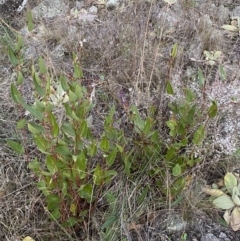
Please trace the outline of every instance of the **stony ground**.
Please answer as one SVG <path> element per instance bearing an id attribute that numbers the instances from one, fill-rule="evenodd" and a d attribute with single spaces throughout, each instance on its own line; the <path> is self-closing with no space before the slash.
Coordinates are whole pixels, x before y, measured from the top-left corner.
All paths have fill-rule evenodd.
<path id="1" fill-rule="evenodd" d="M 134 104 L 145 110 L 153 103 L 158 103 L 163 112 L 168 114 L 167 101 L 180 100 L 182 96 L 181 87 L 190 87 L 201 98 L 203 91 L 206 101 L 216 100 L 219 105 L 219 116 L 210 125 L 208 139 L 199 152 L 205 157 L 203 163 L 194 174 L 195 180 L 185 193 L 186 199 L 173 209 L 167 203 L 159 203 L 157 193 L 151 193 L 147 202 L 141 207 L 135 206 L 136 191 L 134 187 L 147 181 L 140 178 L 133 183 L 129 180 L 121 179 L 109 189 L 118 197 L 117 205 L 119 217 L 118 223 L 111 228 L 115 231 L 109 236 L 100 228 L 105 219 L 106 212 L 99 202 L 99 209 L 91 224 L 84 227 L 85 233 L 80 230 L 66 230 L 50 220 L 42 196 L 36 187 L 36 179 L 27 167 L 30 160 L 39 155 L 33 146 L 29 134 L 16 131 L 15 122 L 21 117 L 9 95 L 10 85 L 15 80 L 14 70 L 9 61 L 3 42 L 1 42 L 0 71 L 0 223 L 0 240 L 18 241 L 29 235 L 36 240 L 148 240 L 231 241 L 240 240 L 240 231 L 234 232 L 223 224 L 222 212 L 214 208 L 198 187 L 207 183 L 211 183 L 217 178 L 221 178 L 225 173 L 239 167 L 238 156 L 234 155 L 239 148 L 240 120 L 240 48 L 239 32 L 226 31 L 221 26 L 225 24 L 238 26 L 234 17 L 240 16 L 240 5 L 238 1 L 231 0 L 191 1 L 180 0 L 170 6 L 164 0 L 154 1 L 141 0 L 103 1 L 65 1 L 61 0 L 43 1 L 29 1 L 28 6 L 34 15 L 35 30 L 30 34 L 26 28 L 27 11 L 16 14 L 16 6 L 12 7 L 12 0 L 0 5 L 0 11 L 2 31 L 16 32 L 21 33 L 25 40 L 25 63 L 26 69 L 42 54 L 56 73 L 62 71 L 71 76 L 71 52 L 77 52 L 82 63 L 85 75 L 96 84 L 103 76 L 105 81 L 97 87 L 98 112 L 92 117 L 97 131 L 101 114 L 109 104 L 117 100 L 121 89 L 126 97 L 126 105 Z M 168 77 L 169 54 L 174 43 L 179 45 L 178 55 L 171 72 L 171 80 L 176 97 L 170 97 L 163 94 L 162 88 L 164 80 Z M 21 139 L 28 148 L 28 154 L 20 157 L 14 154 L 6 144 L 6 139 Z M 210 52 L 223 51 L 214 66 L 210 66 L 204 54 L 205 50 Z M 32 93 L 31 78 L 27 78 L 23 87 L 23 92 L 28 101 L 32 101 Z M 205 78 L 204 89 L 199 88 L 197 74 L 199 67 L 203 70 Z M 218 67 L 221 63 L 227 74 L 224 82 L 220 77 Z M 124 114 L 118 112 L 124 123 Z M 6 12 L 7 7 L 13 11 Z"/>

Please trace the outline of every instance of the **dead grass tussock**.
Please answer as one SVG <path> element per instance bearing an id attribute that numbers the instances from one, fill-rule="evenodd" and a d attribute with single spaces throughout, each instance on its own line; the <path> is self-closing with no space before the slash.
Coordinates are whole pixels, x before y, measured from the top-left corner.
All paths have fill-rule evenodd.
<path id="1" fill-rule="evenodd" d="M 121 240 L 127 237 L 127 240 L 131 240 L 139 231 L 138 228 L 142 229 L 147 222 L 148 222 L 146 213 L 153 213 L 157 208 L 160 209 L 161 203 L 156 201 L 155 192 L 149 187 L 149 191 L 147 197 L 143 200 L 141 200 L 141 196 L 145 187 L 149 186 L 148 184 L 148 180 L 144 180 L 139 174 L 139 177 L 134 180 L 128 180 L 123 176 L 119 176 L 111 187 L 107 188 L 99 201 L 99 208 L 93 218 L 92 226 L 93 230 L 99 234 L 102 240 Z M 114 224 L 107 228 L 101 229 L 106 221 L 112 217 L 116 217 Z"/>

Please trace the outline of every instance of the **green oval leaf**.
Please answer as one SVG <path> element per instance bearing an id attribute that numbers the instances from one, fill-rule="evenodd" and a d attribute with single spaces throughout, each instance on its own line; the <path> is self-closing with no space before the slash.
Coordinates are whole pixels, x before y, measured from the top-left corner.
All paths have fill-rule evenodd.
<path id="1" fill-rule="evenodd" d="M 170 130 L 175 130 L 176 126 L 177 126 L 177 122 L 174 120 L 170 120 L 166 122 L 166 123 Z"/>
<path id="2" fill-rule="evenodd" d="M 104 172 L 104 176 L 105 182 L 109 182 L 113 177 L 117 175 L 117 172 L 113 170 L 108 170 Z"/>
<path id="3" fill-rule="evenodd" d="M 43 132 L 44 132 L 44 128 L 43 127 L 32 122 L 30 123 L 28 123 L 28 129 L 31 133 L 35 134 L 39 134 Z"/>
<path id="4" fill-rule="evenodd" d="M 224 177 L 224 184 L 230 194 L 232 194 L 232 192 L 233 188 L 237 186 L 237 180 L 236 178 L 232 173 L 228 172 Z"/>
<path id="5" fill-rule="evenodd" d="M 41 165 L 39 161 L 38 161 L 36 157 L 34 160 L 29 163 L 29 166 L 28 164 L 29 169 L 33 170 L 35 173 L 39 173 L 41 169 Z M 45 185 L 45 182 L 44 183 Z"/>
<path id="6" fill-rule="evenodd" d="M 22 119 L 18 121 L 17 124 L 17 129 L 23 129 L 25 126 L 27 122 L 27 120 L 26 119 Z"/>
<path id="7" fill-rule="evenodd" d="M 208 51 L 205 50 L 204 53 L 205 57 L 206 55 L 207 60 L 209 60 L 213 59 L 213 54 Z"/>
<path id="8" fill-rule="evenodd" d="M 177 153 L 174 147 L 172 145 L 167 151 L 166 158 L 167 162 L 171 161 L 176 155 Z"/>
<path id="9" fill-rule="evenodd" d="M 18 71 L 17 75 L 17 79 L 16 83 L 17 85 L 21 85 L 23 82 L 24 78 L 21 72 L 22 71 Z"/>
<path id="10" fill-rule="evenodd" d="M 103 175 L 103 171 L 98 163 L 94 170 L 93 176 L 94 184 L 97 185 L 101 185 L 104 177 Z"/>
<path id="11" fill-rule="evenodd" d="M 38 60 L 39 64 L 40 75 L 41 74 L 46 74 L 47 72 L 46 64 L 45 63 L 42 57 L 40 56 Z"/>
<path id="12" fill-rule="evenodd" d="M 214 200 L 213 203 L 216 207 L 220 208 L 225 210 L 233 208 L 235 205 L 231 198 L 227 195 L 223 195 L 219 197 Z"/>
<path id="13" fill-rule="evenodd" d="M 25 109 L 29 111 L 34 117 L 41 121 L 43 118 L 43 113 L 42 113 L 39 111 L 35 109 L 31 106 L 30 106 L 23 102 L 22 105 Z"/>
<path id="14" fill-rule="evenodd" d="M 86 137 L 87 137 L 88 132 L 88 128 L 87 121 L 85 120 L 83 120 L 80 126 L 80 133 L 81 137 L 85 138 Z"/>
<path id="15" fill-rule="evenodd" d="M 46 105 L 42 102 L 44 101 L 40 101 L 37 99 L 35 99 L 35 103 L 36 109 L 37 111 L 44 112 L 46 108 Z"/>
<path id="16" fill-rule="evenodd" d="M 221 56 L 222 54 L 222 52 L 220 51 L 216 51 L 214 54 L 213 59 L 215 60 Z"/>
<path id="17" fill-rule="evenodd" d="M 78 173 L 78 177 L 81 179 L 85 178 L 87 174 L 86 171 L 87 164 L 87 160 L 84 154 L 84 152 L 80 152 L 82 153 L 77 156 L 76 157 L 76 169 Z"/>
<path id="18" fill-rule="evenodd" d="M 36 72 L 33 77 L 34 86 L 36 90 L 40 97 L 44 97 L 45 95 L 45 90 L 41 87 L 39 83 L 40 83 L 40 80 L 38 75 L 37 74 Z"/>
<path id="19" fill-rule="evenodd" d="M 222 65 L 220 63 L 219 68 L 219 73 L 220 77 L 224 82 L 226 79 L 226 73 Z"/>
<path id="20" fill-rule="evenodd" d="M 100 147 L 103 151 L 108 152 L 109 148 L 109 142 L 106 136 L 104 136 L 101 141 L 100 143 Z"/>
<path id="21" fill-rule="evenodd" d="M 139 112 L 136 106 L 132 106 L 131 111 L 132 109 L 133 115 L 134 124 L 137 128 L 134 129 L 139 133 L 141 132 L 139 131 L 143 131 L 144 127 L 144 122 L 140 116 Z"/>
<path id="22" fill-rule="evenodd" d="M 167 4 L 171 5 L 177 2 L 177 0 L 164 0 L 164 2 L 169 3 Z"/>
<path id="23" fill-rule="evenodd" d="M 138 206 L 140 206 L 143 202 L 147 195 L 149 188 L 150 187 L 146 186 L 141 194 L 137 199 Z"/>
<path id="24" fill-rule="evenodd" d="M 11 84 L 11 96 L 14 102 L 18 104 L 23 102 L 23 99 L 20 93 L 17 88 L 16 88 L 14 84 Z"/>
<path id="25" fill-rule="evenodd" d="M 120 153 L 123 153 L 124 149 L 123 147 L 117 144 L 116 145 Z"/>
<path id="26" fill-rule="evenodd" d="M 239 199 L 238 195 L 234 195 L 232 198 L 233 201 L 235 205 L 240 206 L 240 197 Z"/>
<path id="27" fill-rule="evenodd" d="M 68 219 L 64 224 L 63 222 L 63 227 L 66 228 L 71 228 L 72 227 L 79 222 L 79 219 L 74 217 L 72 217 L 68 218 Z"/>
<path id="28" fill-rule="evenodd" d="M 145 135 L 149 135 L 150 132 L 152 127 L 152 122 L 149 117 L 145 122 L 144 125 L 143 132 Z"/>
<path id="29" fill-rule="evenodd" d="M 61 200 L 61 199 L 58 195 L 54 194 L 51 194 L 47 196 L 46 200 L 48 204 L 48 209 L 51 210 L 55 210 L 58 205 L 60 204 Z"/>
<path id="30" fill-rule="evenodd" d="M 171 57 L 174 58 L 177 56 L 178 45 L 179 44 L 175 43 L 172 48 L 171 53 Z M 170 1 L 172 5 L 174 3 L 178 0 L 164 0 L 164 1 L 169 3 L 170 5 Z"/>
<path id="31" fill-rule="evenodd" d="M 57 146 L 55 150 L 56 150 L 56 152 L 62 155 L 69 155 L 70 153 L 70 152 L 67 146 L 62 145 L 58 145 L 60 146 Z"/>
<path id="32" fill-rule="evenodd" d="M 24 45 L 24 43 L 23 36 L 20 34 L 18 34 L 17 39 L 17 44 L 15 50 L 16 48 L 16 52 L 17 51 L 21 50 Z"/>
<path id="33" fill-rule="evenodd" d="M 51 144 L 49 140 L 48 140 L 42 135 L 35 134 L 34 137 L 35 144 L 37 145 L 38 150 L 42 152 L 43 153 L 48 154 L 48 152 L 46 152 L 50 147 Z"/>
<path id="34" fill-rule="evenodd" d="M 83 88 L 78 84 L 76 84 L 75 89 L 75 94 L 79 100 L 80 99 L 83 97 Z"/>
<path id="35" fill-rule="evenodd" d="M 70 90 L 69 89 L 69 87 L 66 79 L 65 76 L 62 75 L 60 78 L 60 82 L 63 90 L 66 91 Z"/>
<path id="36" fill-rule="evenodd" d="M 71 124 L 66 122 L 64 122 L 62 126 L 62 131 L 67 134 L 71 136 L 75 137 L 75 132 Z"/>
<path id="37" fill-rule="evenodd" d="M 118 220 L 118 217 L 114 215 L 115 216 L 112 216 L 108 217 L 106 221 L 105 221 L 101 227 L 102 230 L 108 228 L 108 227 L 112 227 L 113 223 Z"/>
<path id="38" fill-rule="evenodd" d="M 173 95 L 174 93 L 172 86 L 170 81 L 167 81 L 166 88 L 167 94 Z"/>
<path id="39" fill-rule="evenodd" d="M 31 11 L 28 11 L 27 16 L 27 21 L 28 31 L 30 31 L 31 32 L 34 28 L 33 20 L 32 13 Z"/>
<path id="40" fill-rule="evenodd" d="M 92 145 L 89 145 L 88 150 L 88 155 L 91 157 L 95 156 L 97 153 L 97 145 L 94 141 L 90 144 Z"/>
<path id="41" fill-rule="evenodd" d="M 93 197 L 93 188 L 92 184 L 88 184 L 84 185 L 81 185 L 80 190 L 79 188 L 79 193 L 80 197 L 81 197 L 87 200 L 88 204 L 89 203 L 92 201 Z"/>
<path id="42" fill-rule="evenodd" d="M 52 175 L 55 174 L 58 170 L 58 169 L 56 165 L 56 161 L 58 161 L 53 157 L 54 156 L 48 155 L 46 159 L 46 165 L 48 170 Z"/>
<path id="43" fill-rule="evenodd" d="M 204 187 L 202 190 L 203 192 L 214 197 L 218 197 L 225 194 L 222 190 L 218 189 L 208 188 L 209 187 Z"/>
<path id="44" fill-rule="evenodd" d="M 198 78 L 200 87 L 203 87 L 205 83 L 205 78 L 201 69 L 201 68 L 198 67 Z"/>
<path id="45" fill-rule="evenodd" d="M 232 25 L 223 25 L 222 28 L 229 31 L 239 31 L 239 30 L 236 26 Z"/>
<path id="46" fill-rule="evenodd" d="M 182 172 L 181 167 L 179 164 L 177 164 L 173 167 L 172 172 L 173 176 L 177 177 L 177 176 L 181 175 Z"/>
<path id="47" fill-rule="evenodd" d="M 108 155 L 106 159 L 106 164 L 107 162 L 108 167 L 112 166 L 115 160 L 117 152 L 117 147 L 115 147 Z"/>
<path id="48" fill-rule="evenodd" d="M 49 120 L 51 127 L 51 133 L 53 137 L 57 137 L 59 133 L 59 127 L 56 120 L 55 116 L 50 112 L 49 115 Z"/>
<path id="49" fill-rule="evenodd" d="M 193 143 L 197 145 L 200 145 L 202 142 L 205 136 L 205 130 L 203 125 L 201 125 L 195 132 L 193 138 Z"/>
<path id="50" fill-rule="evenodd" d="M 8 55 L 12 64 L 15 66 L 17 66 L 19 63 L 19 61 L 16 56 L 13 50 L 9 45 L 8 47 Z"/>
<path id="51" fill-rule="evenodd" d="M 232 212 L 231 215 L 230 224 L 233 230 L 234 231 L 238 231 L 240 228 L 240 211 L 238 207 L 235 207 Z"/>
<path id="52" fill-rule="evenodd" d="M 11 140 L 7 140 L 7 144 L 18 154 L 24 154 L 25 151 L 23 146 L 19 143 Z"/>
<path id="53" fill-rule="evenodd" d="M 74 78 L 79 79 L 77 78 L 81 79 L 83 76 L 82 70 L 79 65 L 78 63 L 74 63 L 74 74 L 73 72 Z"/>
<path id="54" fill-rule="evenodd" d="M 211 106 L 209 107 L 208 111 L 208 115 L 210 118 L 214 118 L 217 114 L 218 108 L 216 101 L 213 101 Z"/>
<path id="55" fill-rule="evenodd" d="M 69 99 L 71 102 L 75 102 L 77 99 L 77 97 L 75 93 L 70 90 L 69 91 Z"/>

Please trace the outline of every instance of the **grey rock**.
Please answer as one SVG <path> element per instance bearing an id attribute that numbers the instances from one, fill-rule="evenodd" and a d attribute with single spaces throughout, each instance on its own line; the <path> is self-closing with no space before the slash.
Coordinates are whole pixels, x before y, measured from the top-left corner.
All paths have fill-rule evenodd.
<path id="1" fill-rule="evenodd" d="M 199 21 L 199 25 L 203 28 L 204 31 L 208 31 L 213 28 L 212 27 L 213 24 L 211 20 L 209 15 L 207 14 L 206 14 L 202 16 Z"/>
<path id="2" fill-rule="evenodd" d="M 208 234 L 203 235 L 201 239 L 201 241 L 220 241 L 216 236 L 211 233 L 206 233 Z"/>
<path id="3" fill-rule="evenodd" d="M 224 233 L 222 231 L 219 235 L 219 239 L 220 238 L 225 241 L 230 241 L 230 239 L 226 237 L 228 236 Z"/>
<path id="4" fill-rule="evenodd" d="M 66 52 L 67 52 L 66 48 L 65 48 L 61 45 L 59 45 L 55 47 L 51 53 L 52 59 L 56 61 L 61 61 L 63 59 L 65 51 Z"/>
<path id="5" fill-rule="evenodd" d="M 166 221 L 167 225 L 167 228 L 166 228 L 168 232 L 174 233 L 175 232 L 179 232 L 183 231 L 186 227 L 187 226 L 187 222 L 183 220 L 181 216 L 180 215 L 176 213 L 173 213 L 169 215 Z"/>
<path id="6" fill-rule="evenodd" d="M 22 0 L 1 0 L 0 3 L 0 16 L 6 19 L 10 19 L 12 17 L 17 13 L 17 9 L 18 9 L 22 2 Z"/>
<path id="7" fill-rule="evenodd" d="M 99 9 L 95 6 L 93 6 L 89 8 L 89 12 L 93 14 L 97 14 L 98 10 Z"/>
<path id="8" fill-rule="evenodd" d="M 20 6 L 18 7 L 17 12 L 20 12 L 26 7 L 28 0 L 23 0 Z"/>
<path id="9" fill-rule="evenodd" d="M 106 5 L 108 8 L 111 7 L 116 7 L 119 2 L 119 0 L 108 0 L 106 3 Z"/>
<path id="10" fill-rule="evenodd" d="M 83 1 L 76 1 L 76 5 L 75 3 L 76 7 L 76 9 L 79 10 L 81 10 L 82 7 L 83 9 L 84 3 Z"/>
<path id="11" fill-rule="evenodd" d="M 41 19 L 45 18 L 45 19 L 63 15 L 67 13 L 68 9 L 68 7 L 65 3 L 64 0 L 43 0 L 39 5 L 32 9 L 32 13 L 35 18 L 37 19 Z"/>
<path id="12" fill-rule="evenodd" d="M 157 19 L 158 19 L 161 21 L 159 22 L 164 21 L 165 23 L 168 27 L 168 28 L 177 26 L 177 25 L 180 21 L 180 19 L 178 19 L 176 13 L 172 11 L 164 12 L 165 11 L 160 11 L 158 15 L 157 14 Z"/>
<path id="13" fill-rule="evenodd" d="M 231 17 L 235 17 L 240 16 L 240 6 L 236 6 L 232 11 Z"/>
<path id="14" fill-rule="evenodd" d="M 220 5 L 217 9 L 216 7 L 216 14 L 219 20 L 218 19 L 219 24 L 226 24 L 229 19 L 230 12 L 228 8 L 223 6 L 224 5 Z"/>
<path id="15" fill-rule="evenodd" d="M 24 56 L 26 60 L 32 60 L 38 58 L 36 57 L 38 52 L 37 50 L 37 47 L 33 46 L 30 46 L 26 48 L 24 54 Z"/>
<path id="16" fill-rule="evenodd" d="M 188 52 L 189 59 L 190 58 L 192 58 L 196 60 L 200 60 L 201 58 L 201 56 L 203 52 L 203 47 L 201 43 L 202 42 L 198 42 L 194 41 L 190 46 Z"/>
<path id="17" fill-rule="evenodd" d="M 97 16 L 97 15 L 86 11 L 85 9 L 80 9 L 82 10 L 78 12 L 77 15 L 77 19 L 81 21 L 94 21 Z"/>
<path id="18" fill-rule="evenodd" d="M 209 38 L 209 42 L 212 44 L 208 45 L 213 49 L 220 50 L 222 49 L 222 41 L 224 38 L 224 31 L 218 29 L 214 29 L 212 28 L 211 34 Z"/>
<path id="19" fill-rule="evenodd" d="M 72 25 L 70 27 L 69 25 L 68 32 L 68 36 L 73 36 L 77 34 L 78 30 L 78 28 L 76 26 Z"/>
<path id="20" fill-rule="evenodd" d="M 196 79 L 196 75 L 197 69 L 193 67 L 189 66 L 187 66 L 186 71 L 184 73 L 183 78 L 187 78 L 190 79 L 190 78 L 194 80 Z"/>

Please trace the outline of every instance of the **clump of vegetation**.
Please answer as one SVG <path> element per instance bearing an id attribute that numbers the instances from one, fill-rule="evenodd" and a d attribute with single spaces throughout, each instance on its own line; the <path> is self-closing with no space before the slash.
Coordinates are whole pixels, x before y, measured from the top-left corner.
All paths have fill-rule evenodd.
<path id="1" fill-rule="evenodd" d="M 212 189 L 211 187 L 207 187 L 203 188 L 203 191 L 207 194 L 212 196 L 213 197 L 217 197 L 213 200 L 213 204 L 217 207 L 221 209 L 226 210 L 223 215 L 225 222 L 226 220 L 227 225 L 230 225 L 233 230 L 236 231 L 240 229 L 240 185 L 239 181 L 233 173 L 229 172 L 224 176 L 223 186 L 219 187 L 215 184 L 212 185 Z"/>
<path id="2" fill-rule="evenodd" d="M 93 106 L 86 88 L 77 83 L 82 79 L 82 72 L 76 59 L 74 55 L 74 76 L 71 82 L 62 75 L 58 81 L 54 83 L 48 71 L 42 58 L 39 58 L 39 71 L 37 72 L 33 65 L 32 72 L 35 90 L 35 103 L 28 105 L 23 99 L 22 95 L 13 83 L 11 87 L 11 92 L 13 100 L 24 108 L 33 116 L 33 120 L 21 119 L 17 124 L 18 129 L 23 129 L 27 125 L 28 130 L 32 133 L 35 143 L 39 151 L 46 155 L 44 166 L 37 158 L 30 163 L 29 166 L 39 178 L 38 187 L 46 197 L 47 207 L 51 214 L 52 218 L 59 220 L 66 226 L 72 226 L 81 221 L 94 210 L 94 204 L 101 193 L 101 190 L 104 184 L 110 181 L 112 177 L 116 175 L 116 171 L 110 169 L 115 160 L 118 149 L 115 143 L 109 144 L 108 135 L 112 134 L 109 130 L 113 124 L 112 120 L 113 112 L 109 114 L 105 121 L 106 131 L 102 132 L 102 137 L 100 141 L 95 140 L 88 125 L 87 119 Z M 8 141 L 11 147 L 20 153 L 24 153 L 24 147 L 12 141 Z M 19 71 L 17 83 L 19 86 L 24 79 L 20 69 Z M 64 115 L 60 118 L 56 111 L 64 107 Z M 15 61 L 15 55 L 11 55 L 11 60 Z M 114 136 L 119 139 L 122 136 Z"/>
<path id="3" fill-rule="evenodd" d="M 103 188 L 119 173 L 115 166 L 120 165 L 124 174 L 133 179 L 136 173 L 143 173 L 156 181 L 158 187 L 165 186 L 166 179 L 170 177 L 174 178 L 168 187 L 162 189 L 162 194 L 168 196 L 173 200 L 181 193 L 185 186 L 187 180 L 184 174 L 201 161 L 201 156 L 196 156 L 197 148 L 201 145 L 204 139 L 209 120 L 217 115 L 217 105 L 215 101 L 206 111 L 208 117 L 203 124 L 198 123 L 201 116 L 196 101 L 196 95 L 189 89 L 184 89 L 185 100 L 179 103 L 175 102 L 169 104 L 172 114 L 166 125 L 169 129 L 168 139 L 164 141 L 155 125 L 154 117 L 150 114 L 143 118 L 137 107 L 132 105 L 127 114 L 129 124 L 133 126 L 130 137 L 126 137 L 123 129 L 116 127 L 115 110 L 114 105 L 106 116 L 100 138 L 93 136 L 89 122 L 90 114 L 94 107 L 93 99 L 94 89 L 90 93 L 81 83 L 83 76 L 81 66 L 76 55 L 73 53 L 73 75 L 71 79 L 63 74 L 56 78 L 51 75 L 51 70 L 46 67 L 44 60 L 40 57 L 37 65 L 33 65 L 31 74 L 33 81 L 35 103 L 29 104 L 25 101 L 21 93 L 21 86 L 24 80 L 24 75 L 22 71 L 22 53 L 23 41 L 20 35 L 14 49 L 10 45 L 8 51 L 9 57 L 17 72 L 16 84 L 11 84 L 11 93 L 13 101 L 19 106 L 19 110 L 24 109 L 33 117 L 20 119 L 17 124 L 17 129 L 28 129 L 32 134 L 36 147 L 45 157 L 44 163 L 36 158 L 29 163 L 29 168 L 34 171 L 39 180 L 37 186 L 45 194 L 46 205 L 53 219 L 60 221 L 64 227 L 74 226 L 89 218 L 94 211 L 97 202 L 101 196 Z M 8 144 L 19 154 L 23 154 L 26 147 L 17 142 L 8 140 Z M 166 90 L 169 95 L 174 94 L 171 82 L 167 81 Z M 177 45 L 174 45 L 170 56 L 173 61 L 177 54 Z M 184 151 L 191 146 L 190 152 Z"/>
<path id="4" fill-rule="evenodd" d="M 240 34 L 239 30 L 240 32 L 240 17 L 238 16 L 234 16 L 236 17 L 232 17 L 231 20 L 231 24 L 227 25 L 223 25 L 222 28 L 228 31 L 233 32 L 238 32 L 237 34 L 239 35 Z"/>
<path id="5" fill-rule="evenodd" d="M 26 63 L 24 52 L 26 47 L 23 38 L 19 34 L 16 42 L 9 38 L 4 41 L 4 48 L 12 64 L 16 80 L 11 85 L 11 96 L 17 107 L 15 110 L 20 117 L 16 126 L 17 132 L 28 138 L 19 139 L 8 136 L 7 144 L 27 161 L 31 176 L 37 181 L 36 186 L 42 194 L 41 202 L 52 218 L 63 230 L 79 232 L 79 227 L 89 234 L 94 230 L 105 240 L 128 240 L 123 236 L 136 227 L 134 222 L 139 219 L 139 215 L 145 215 L 150 210 L 179 208 L 184 211 L 186 202 L 181 202 L 186 196 L 186 189 L 192 189 L 191 182 L 194 178 L 193 173 L 210 160 L 207 151 L 211 149 L 211 140 L 205 141 L 211 133 L 211 121 L 217 116 L 219 107 L 217 101 L 207 98 L 211 80 L 207 73 L 217 70 L 216 65 L 219 65 L 219 77 L 224 81 L 227 77 L 220 60 L 224 57 L 221 51 L 212 51 L 220 48 L 204 45 L 203 60 L 191 58 L 198 68 L 194 68 L 194 77 L 187 82 L 175 79 L 174 74 L 178 73 L 180 78 L 189 62 L 184 57 L 187 53 L 184 41 L 179 42 L 172 32 L 166 35 L 161 32 L 165 25 L 151 33 L 155 21 L 151 14 L 152 2 L 148 13 L 145 9 L 149 7 L 139 3 L 135 6 L 136 16 L 123 11 L 119 16 L 114 16 L 106 25 L 101 23 L 96 29 L 85 30 L 89 27 L 87 21 L 81 28 L 81 42 L 75 35 L 67 39 L 61 39 L 61 46 L 67 45 L 69 53 L 64 49 L 64 56 L 68 58 L 67 68 L 61 68 L 61 62 L 52 62 L 49 55 L 44 53 L 40 56 L 36 56 L 31 64 Z M 41 34 L 29 33 L 27 38 L 37 40 L 43 47 L 48 46 L 47 41 L 53 42 L 51 47 L 58 46 L 59 37 L 56 30 L 54 41 L 48 36 L 46 43 Z M 26 80 L 30 80 L 33 90 L 30 101 L 23 91 Z M 28 28 L 30 32 L 37 26 L 29 12 L 27 16 Z M 134 86 L 134 90 L 130 93 L 112 90 L 115 85 L 124 89 Z M 27 144 L 32 141 L 36 149 L 34 157 L 28 155 L 34 149 Z M 186 240 L 189 235 L 183 232 L 181 239 Z M 107 88 L 111 89 L 111 97 L 105 92 Z M 175 1 L 165 1 L 170 7 Z M 126 95 L 133 93 L 131 97 L 126 101 Z M 92 71 L 97 84 L 91 78 Z M 125 224 L 125 234 L 121 235 Z M 190 31 L 194 35 L 195 27 Z M 131 29 L 139 29 L 136 33 Z M 189 29 L 194 24 L 192 20 Z M 183 29 L 187 32 L 185 23 Z M 130 20 L 124 17 L 129 15 Z"/>

